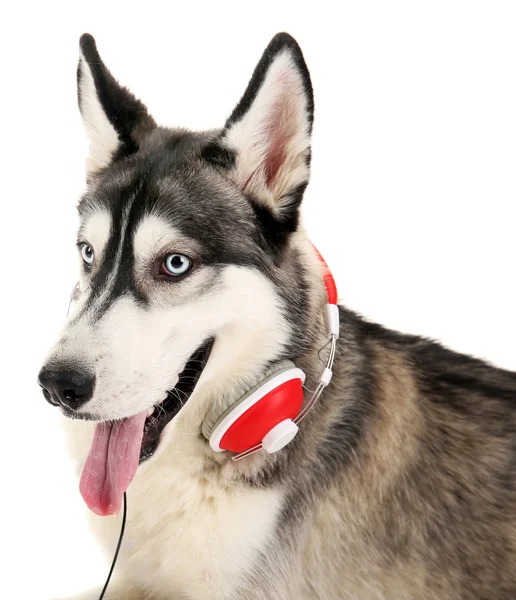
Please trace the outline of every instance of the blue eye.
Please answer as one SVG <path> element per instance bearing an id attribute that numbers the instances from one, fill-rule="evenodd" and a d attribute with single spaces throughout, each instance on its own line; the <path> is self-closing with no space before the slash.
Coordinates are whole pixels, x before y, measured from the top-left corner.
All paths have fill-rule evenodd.
<path id="1" fill-rule="evenodd" d="M 161 265 L 160 272 L 166 275 L 173 276 L 178 276 L 182 275 L 186 273 L 190 270 L 192 263 L 190 259 L 186 256 L 181 254 L 170 254 L 166 256 Z"/>
<path id="2" fill-rule="evenodd" d="M 85 263 L 90 266 L 93 264 L 94 260 L 94 252 L 92 248 L 89 244 L 83 242 L 80 246 L 81 255 Z"/>

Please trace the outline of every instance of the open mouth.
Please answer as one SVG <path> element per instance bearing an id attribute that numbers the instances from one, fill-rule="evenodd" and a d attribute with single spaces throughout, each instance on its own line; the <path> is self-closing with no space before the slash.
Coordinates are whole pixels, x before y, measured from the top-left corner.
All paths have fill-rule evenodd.
<path id="1" fill-rule="evenodd" d="M 166 398 L 149 412 L 145 411 L 118 421 L 97 422 L 91 448 L 82 470 L 80 484 L 80 490 L 84 500 L 92 511 L 99 515 L 108 515 L 117 514 L 121 506 L 123 495 L 132 481 L 141 462 L 149 459 L 157 449 L 163 430 L 185 404 L 193 392 L 209 358 L 214 340 L 210 338 L 189 359 L 179 376 L 177 385 L 168 392 Z"/>
<path id="2" fill-rule="evenodd" d="M 150 458 L 158 447 L 162 432 L 169 422 L 173 419 L 188 400 L 193 392 L 209 358 L 214 340 L 210 339 L 201 346 L 190 358 L 179 376 L 177 385 L 167 393 L 167 397 L 160 403 L 154 406 L 145 420 L 142 443 L 140 453 L 140 464 Z"/>

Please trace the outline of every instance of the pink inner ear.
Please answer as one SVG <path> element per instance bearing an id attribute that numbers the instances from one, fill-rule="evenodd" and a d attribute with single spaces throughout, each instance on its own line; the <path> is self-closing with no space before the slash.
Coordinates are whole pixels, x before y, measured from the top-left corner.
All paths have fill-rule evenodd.
<path id="1" fill-rule="evenodd" d="M 273 182 L 274 182 L 281 167 L 284 163 L 286 159 L 286 144 L 288 140 L 288 136 L 281 128 L 281 115 L 268 129 L 268 133 L 271 137 L 271 140 L 267 155 L 264 163 L 264 167 L 266 175 L 266 182 L 268 187 L 272 187 Z"/>
<path id="2" fill-rule="evenodd" d="M 269 141 L 267 154 L 264 161 L 264 167 L 267 185 L 271 187 L 287 157 L 286 147 L 292 134 L 294 114 L 290 106 L 289 92 L 291 90 L 289 73 L 285 72 L 278 78 L 277 85 L 283 86 L 283 94 L 280 94 L 270 112 L 267 124 L 265 129 L 265 133 Z"/>

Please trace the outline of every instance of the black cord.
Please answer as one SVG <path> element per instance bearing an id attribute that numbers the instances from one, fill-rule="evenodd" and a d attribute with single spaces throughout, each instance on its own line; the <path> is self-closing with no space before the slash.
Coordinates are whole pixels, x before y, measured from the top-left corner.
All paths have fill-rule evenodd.
<path id="1" fill-rule="evenodd" d="M 123 537 L 125 528 L 127 512 L 127 499 L 126 494 L 124 491 L 123 500 L 124 505 L 123 508 L 123 517 L 121 529 L 119 538 L 117 546 L 109 573 L 101 593 L 98 600 L 103 600 L 106 591 L 117 560 Z"/>

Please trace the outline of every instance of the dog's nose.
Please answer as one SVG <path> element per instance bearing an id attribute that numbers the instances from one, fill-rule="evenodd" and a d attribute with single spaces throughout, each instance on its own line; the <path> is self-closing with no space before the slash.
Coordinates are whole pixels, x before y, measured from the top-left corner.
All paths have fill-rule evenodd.
<path id="1" fill-rule="evenodd" d="M 89 372 L 70 365 L 65 366 L 43 367 L 38 376 L 38 381 L 43 390 L 44 396 L 48 402 L 56 406 L 60 405 L 71 410 L 77 410 L 83 405 L 91 399 L 95 383 L 95 376 Z"/>

